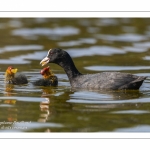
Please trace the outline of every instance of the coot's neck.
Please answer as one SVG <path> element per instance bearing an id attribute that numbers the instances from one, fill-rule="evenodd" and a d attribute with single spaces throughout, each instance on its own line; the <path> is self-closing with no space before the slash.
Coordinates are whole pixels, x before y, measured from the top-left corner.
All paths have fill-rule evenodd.
<path id="1" fill-rule="evenodd" d="M 66 73 L 70 81 L 70 83 L 71 83 L 73 79 L 82 74 L 79 72 L 74 64 L 73 60 L 72 59 L 68 53 L 65 53 L 63 56 L 63 57 L 57 64 L 61 66 L 64 70 Z"/>

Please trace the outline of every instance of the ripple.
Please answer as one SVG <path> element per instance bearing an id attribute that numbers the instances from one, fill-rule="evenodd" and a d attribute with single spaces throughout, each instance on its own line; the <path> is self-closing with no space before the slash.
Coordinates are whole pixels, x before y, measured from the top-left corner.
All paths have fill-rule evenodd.
<path id="1" fill-rule="evenodd" d="M 148 39 L 147 38 L 147 37 L 137 34 L 130 34 L 132 33 L 128 34 L 130 33 L 126 34 L 114 35 L 107 35 L 103 34 L 97 35 L 95 36 L 97 37 L 104 40 L 114 41 L 127 42 L 136 42 L 144 40 Z"/>
<path id="2" fill-rule="evenodd" d="M 146 103 L 150 101 L 148 98 L 142 98 L 141 95 L 145 94 L 139 91 L 131 91 L 129 90 L 123 91 L 99 90 L 79 90 L 81 91 L 75 90 L 77 91 L 70 95 L 70 99 L 66 102 L 76 103 L 91 104 L 114 104 L 131 103 L 136 103 L 141 101 L 142 103 L 145 100 Z"/>
<path id="3" fill-rule="evenodd" d="M 10 20 L 9 22 L 9 26 L 12 27 L 16 27 L 17 28 L 22 27 L 22 22 L 18 20 Z"/>
<path id="4" fill-rule="evenodd" d="M 5 107 L 14 107 L 10 104 L 0 104 L 0 107 L 4 108 Z"/>
<path id="5" fill-rule="evenodd" d="M 113 131 L 118 132 L 150 132 L 150 126 L 148 125 L 139 125 L 134 127 L 128 128 L 119 128 Z"/>
<path id="6" fill-rule="evenodd" d="M 30 60 L 28 59 L 35 60 L 40 60 L 45 57 L 45 53 L 46 54 L 43 50 L 42 52 L 37 52 L 31 53 L 24 55 L 22 55 L 14 57 L 13 58 L 17 60 L 21 60 L 21 61 L 25 59 L 26 59 Z M 47 51 L 46 50 L 46 52 L 47 52 Z"/>
<path id="7" fill-rule="evenodd" d="M 63 125 L 58 123 L 45 123 L 33 122 L 29 123 L 31 122 L 26 122 L 22 121 L 24 122 L 20 122 L 16 123 L 18 122 L 14 123 L 14 126 L 18 127 L 16 126 L 23 126 L 25 125 L 29 128 L 27 129 L 31 128 L 29 129 L 33 128 L 37 128 L 41 127 L 39 128 L 46 127 L 63 127 Z"/>
<path id="8" fill-rule="evenodd" d="M 148 98 L 144 98 L 132 99 L 126 100 L 128 99 L 122 100 L 93 100 L 95 101 L 91 100 L 93 101 L 87 99 L 86 101 L 86 98 L 82 99 L 71 99 L 66 102 L 72 103 L 76 103 L 89 104 L 120 104 L 133 103 L 137 104 L 138 103 L 150 103 L 150 99 Z"/>
<path id="9" fill-rule="evenodd" d="M 53 29 L 47 28 L 32 28 L 34 29 L 28 28 L 16 29 L 12 31 L 12 35 L 19 36 L 24 36 L 22 37 L 31 36 L 38 35 L 49 36 L 54 35 L 65 36 L 74 35 L 79 33 L 79 29 L 72 27 L 58 27 Z"/>
<path id="10" fill-rule="evenodd" d="M 97 20 L 95 24 L 99 26 L 109 26 L 112 25 L 110 26 L 117 25 L 119 24 L 119 22 L 117 19 L 111 18 L 102 18 L 98 20 Z"/>
<path id="11" fill-rule="evenodd" d="M 96 33 L 99 32 L 100 28 L 94 27 L 87 27 L 87 30 L 88 32 L 94 34 L 92 33 Z"/>
<path id="12" fill-rule="evenodd" d="M 123 50 L 127 52 L 135 52 L 138 53 L 145 52 L 149 49 L 146 47 L 136 47 L 127 46 L 123 47 Z"/>
<path id="13" fill-rule="evenodd" d="M 42 50 L 43 48 L 43 46 L 41 45 L 8 45 L 10 46 L 6 46 L 2 48 L 0 48 L 0 53 L 9 52 L 13 51 L 26 50 Z"/>
<path id="14" fill-rule="evenodd" d="M 139 43 L 140 42 L 132 44 L 135 46 L 133 47 L 137 47 L 140 48 L 138 47 L 143 48 L 150 48 L 150 42 L 143 42 Z"/>
<path id="15" fill-rule="evenodd" d="M 65 46 L 63 47 L 72 46 L 77 46 L 83 44 L 79 41 L 70 41 L 66 42 L 58 42 L 57 44 L 60 46 Z"/>
<path id="16" fill-rule="evenodd" d="M 29 59 L 34 60 L 41 60 L 45 56 L 47 52 L 41 51 L 43 52 L 37 52 L 31 53 L 24 55 L 26 54 L 18 56 L 9 58 L 10 59 L 0 59 L 0 63 L 3 64 L 29 64 L 32 62 L 28 60 L 31 60 Z"/>
<path id="17" fill-rule="evenodd" d="M 150 113 L 150 111 L 140 110 L 124 110 L 120 111 L 116 111 L 110 112 L 113 114 L 141 114 Z"/>
<path id="18" fill-rule="evenodd" d="M 36 18 L 33 20 L 37 23 L 44 23 L 48 22 L 47 18 Z"/>
<path id="19" fill-rule="evenodd" d="M 1 100 L 8 100 L 6 99 L 13 100 L 21 101 L 28 102 L 41 102 L 45 99 L 41 97 L 42 98 L 36 97 L 1 97 Z"/>
<path id="20" fill-rule="evenodd" d="M 58 123 L 45 123 L 47 122 L 43 123 L 36 122 L 32 122 L 28 121 L 30 122 L 20 121 L 21 122 L 14 121 L 16 122 L 12 122 L 11 126 L 7 126 L 11 128 L 6 129 L 8 128 L 6 127 L 3 128 L 5 129 L 1 128 L 4 129 L 0 131 L 2 132 L 21 132 L 30 130 L 34 129 L 43 128 L 60 128 L 64 127 L 62 124 Z"/>
<path id="21" fill-rule="evenodd" d="M 65 47 L 72 46 L 76 46 L 74 45 L 78 46 L 76 45 L 87 44 L 95 44 L 96 43 L 96 39 L 88 38 L 85 38 L 81 39 L 77 40 L 79 41 L 74 41 L 62 42 L 58 42 L 58 45 L 61 46 L 67 46 Z"/>
<path id="22" fill-rule="evenodd" d="M 133 26 L 122 26 L 122 30 L 125 32 L 129 33 L 130 32 L 136 32 L 136 28 Z"/>
<path id="23" fill-rule="evenodd" d="M 83 91 L 81 92 L 75 92 L 75 93 L 71 95 L 70 94 L 71 98 L 76 99 L 84 99 L 85 98 L 87 100 L 99 100 L 100 98 L 103 99 L 109 99 L 113 97 L 107 94 L 103 94 L 102 92 L 102 94 L 100 93 L 87 91 Z"/>
<path id="24" fill-rule="evenodd" d="M 150 68 L 150 66 L 89 66 L 87 67 L 83 67 L 88 70 L 99 71 L 117 71 L 132 70 L 149 70 Z"/>
<path id="25" fill-rule="evenodd" d="M 94 44 L 98 41 L 97 40 L 92 38 L 81 38 L 80 41 L 81 43 Z"/>
<path id="26" fill-rule="evenodd" d="M 0 29 L 2 29 L 6 28 L 6 24 L 4 23 L 0 23 Z"/>
<path id="27" fill-rule="evenodd" d="M 149 61 L 150 60 L 150 56 L 146 56 L 142 58 L 144 59 L 142 60 L 148 60 Z"/>
<path id="28" fill-rule="evenodd" d="M 21 58 L 16 59 L 18 58 L 11 58 L 7 59 L 0 59 L 0 63 L 3 64 L 30 64 L 30 61 L 19 59 Z"/>
<path id="29" fill-rule="evenodd" d="M 83 48 L 77 49 L 79 48 L 68 49 L 67 52 L 73 57 L 77 57 L 88 56 L 99 55 L 110 56 L 114 54 L 122 54 L 127 53 L 122 50 L 117 48 L 115 48 L 108 46 L 93 46 L 91 47 L 87 48 Z"/>

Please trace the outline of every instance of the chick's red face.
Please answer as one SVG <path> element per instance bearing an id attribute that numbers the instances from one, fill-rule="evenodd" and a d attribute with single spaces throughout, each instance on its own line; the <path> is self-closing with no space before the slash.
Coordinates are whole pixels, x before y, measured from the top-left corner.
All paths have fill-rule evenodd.
<path id="1" fill-rule="evenodd" d="M 11 71 L 11 69 L 14 69 L 12 68 L 14 67 L 10 66 L 6 69 Z"/>
<path id="2" fill-rule="evenodd" d="M 49 66 L 45 68 L 40 71 L 41 75 L 43 75 L 47 72 L 49 71 Z"/>
<path id="3" fill-rule="evenodd" d="M 7 73 L 11 74 L 15 74 L 16 73 L 18 69 L 16 68 L 11 67 L 13 66 L 9 66 L 6 71 Z"/>

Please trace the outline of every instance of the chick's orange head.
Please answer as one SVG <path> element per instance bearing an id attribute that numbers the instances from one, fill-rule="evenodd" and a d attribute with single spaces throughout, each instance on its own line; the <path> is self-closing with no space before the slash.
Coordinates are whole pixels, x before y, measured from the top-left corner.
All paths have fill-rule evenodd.
<path id="1" fill-rule="evenodd" d="M 50 67 L 48 67 L 50 66 L 46 67 L 40 71 L 41 75 L 43 75 L 48 72 L 49 72 Z"/>
<path id="2" fill-rule="evenodd" d="M 14 74 L 19 70 L 16 68 L 11 67 L 13 66 L 9 66 L 6 71 L 8 74 Z"/>

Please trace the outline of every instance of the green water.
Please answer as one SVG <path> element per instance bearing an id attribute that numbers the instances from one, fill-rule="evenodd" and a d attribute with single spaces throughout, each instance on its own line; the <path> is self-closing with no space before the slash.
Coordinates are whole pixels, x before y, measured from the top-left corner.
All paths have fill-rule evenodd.
<path id="1" fill-rule="evenodd" d="M 63 69 L 55 64 L 49 64 L 54 74 L 58 77 L 59 81 L 58 87 L 36 87 L 32 85 L 32 82 L 41 78 L 40 71 L 42 68 L 39 63 L 46 56 L 47 52 L 50 48 L 59 47 L 67 51 L 71 56 L 80 72 L 85 73 L 95 73 L 105 71 L 114 71 L 127 72 L 141 76 L 149 76 L 150 64 L 150 18 L 71 18 L 0 18 L 0 85 L 0 131 L 3 132 L 150 132 L 150 91 L 149 78 L 147 78 L 140 89 L 136 91 L 94 91 L 71 89 L 69 81 Z M 21 86 L 15 85 L 6 85 L 4 82 L 4 73 L 6 68 L 11 65 L 18 68 L 18 72 L 23 72 L 27 77 L 30 83 Z"/>

